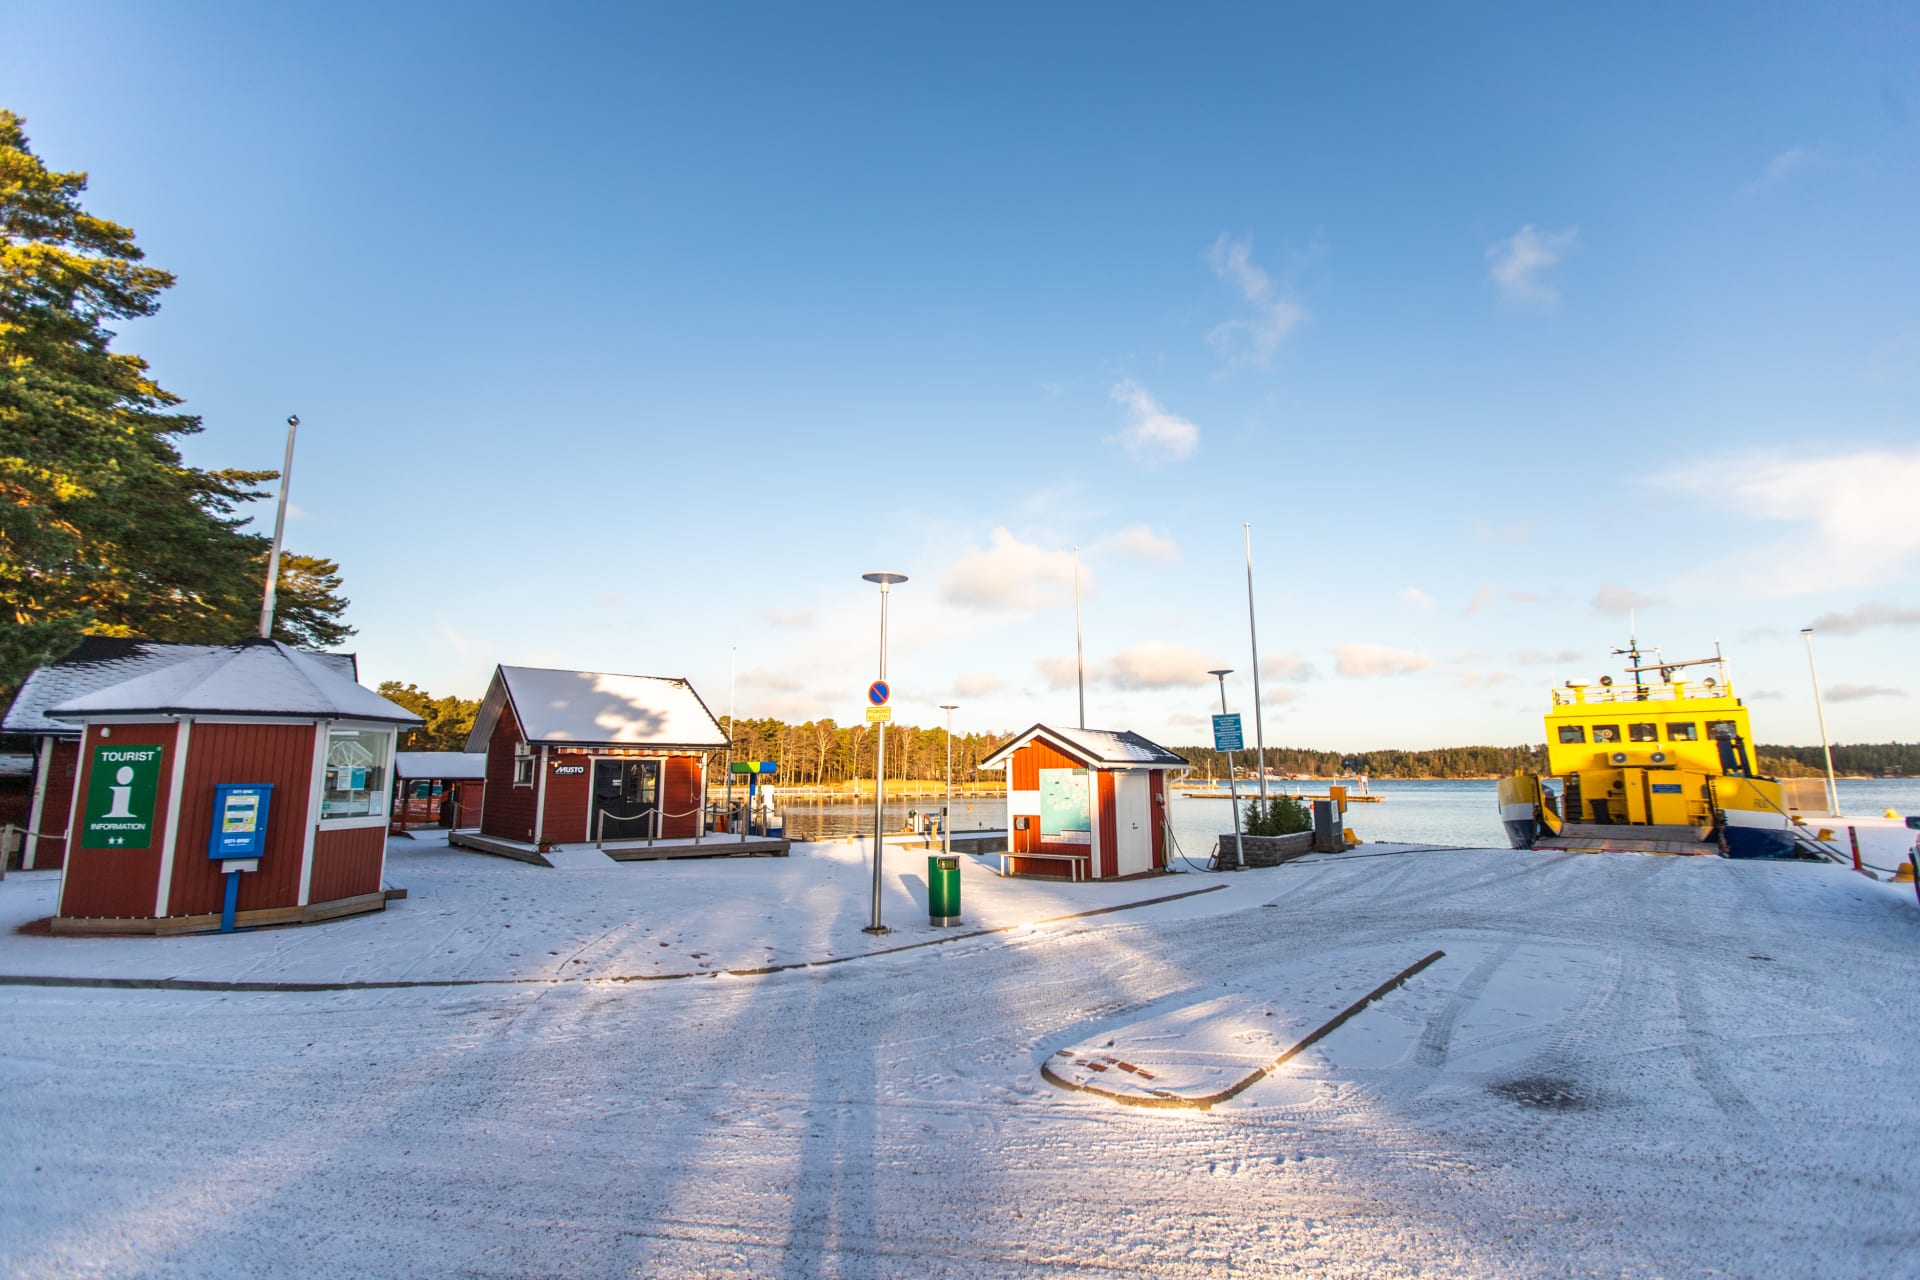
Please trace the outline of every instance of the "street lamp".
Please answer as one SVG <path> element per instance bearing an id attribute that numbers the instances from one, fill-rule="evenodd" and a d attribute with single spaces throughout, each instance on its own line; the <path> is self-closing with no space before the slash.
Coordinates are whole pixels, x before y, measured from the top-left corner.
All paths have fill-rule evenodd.
<path id="1" fill-rule="evenodd" d="M 1827 795 L 1830 814 L 1838 818 L 1840 812 L 1837 795 L 1837 786 L 1817 673 L 1812 644 L 1813 628 L 1801 628 L 1801 633 L 1806 645 L 1827 775 Z"/>
<path id="2" fill-rule="evenodd" d="M 871 922 L 862 931 L 871 934 L 883 934 L 891 931 L 882 924 L 881 894 L 882 890 L 882 873 L 884 782 L 886 720 L 879 720 L 876 738 L 876 767 L 873 834 L 873 864 L 871 906 Z M 881 594 L 878 679 L 883 682 L 886 678 L 888 600 L 891 585 L 907 581 L 906 575 L 888 572 L 871 572 L 862 575 L 863 580 L 878 584 Z"/>
<path id="3" fill-rule="evenodd" d="M 952 712 L 957 709 L 957 704 L 941 704 L 939 708 L 947 712 L 946 737 L 947 763 L 946 768 L 946 805 L 942 820 L 943 846 L 943 855 L 951 855 L 950 829 L 951 812 L 953 800 L 952 765 L 953 754 L 952 743 Z"/>
<path id="4" fill-rule="evenodd" d="M 1227 755 L 1229 770 L 1230 793 L 1236 848 L 1236 869 L 1245 869 L 1244 845 L 1241 833 L 1240 813 L 1237 795 L 1237 783 L 1234 751 L 1228 750 Z M 1216 669 L 1208 671 L 1218 679 L 1220 688 L 1222 715 L 1228 714 L 1226 697 L 1224 689 L 1224 675 L 1232 673 L 1232 669 Z"/>
<path id="5" fill-rule="evenodd" d="M 278 574 L 297 428 L 301 421 L 296 414 L 287 418 L 288 429 L 283 467 L 280 478 L 275 528 L 271 546 L 259 625 L 259 636 L 263 639 L 270 638 L 276 601 Z"/>

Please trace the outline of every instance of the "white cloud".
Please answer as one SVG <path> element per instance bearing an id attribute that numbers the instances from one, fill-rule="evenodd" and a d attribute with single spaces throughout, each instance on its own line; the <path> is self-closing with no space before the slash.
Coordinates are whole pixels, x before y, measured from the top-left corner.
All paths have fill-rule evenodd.
<path id="1" fill-rule="evenodd" d="M 982 697 L 998 691 L 1003 687 L 1002 681 L 996 676 L 990 673 L 978 673 L 958 675 L 953 684 L 953 692 L 957 695 L 965 697 Z"/>
<path id="2" fill-rule="evenodd" d="M 1336 668 L 1342 676 L 1361 677 L 1407 674 L 1423 670 L 1432 665 L 1432 659 L 1426 655 L 1365 642 L 1350 642 L 1335 646 Z"/>
<path id="3" fill-rule="evenodd" d="M 1413 587 L 1402 588 L 1397 597 L 1404 603 L 1425 609 L 1431 609 L 1435 603 L 1432 597 L 1420 589 Z"/>
<path id="4" fill-rule="evenodd" d="M 1179 547 L 1173 540 L 1159 535 L 1145 524 L 1126 527 L 1103 536 L 1093 545 L 1098 550 L 1142 561 L 1170 562 L 1179 559 Z"/>
<path id="5" fill-rule="evenodd" d="M 1504 671 L 1482 672 L 1476 669 L 1465 669 L 1454 674 L 1454 680 L 1457 686 L 1466 689 L 1484 689 L 1498 686 L 1514 679 L 1512 673 Z"/>
<path id="6" fill-rule="evenodd" d="M 1037 660 L 1036 666 L 1049 690 L 1057 690 L 1076 687 L 1078 677 L 1077 666 L 1073 658 L 1048 658 Z"/>
<path id="7" fill-rule="evenodd" d="M 1126 406 L 1132 420 L 1118 435 L 1108 437 L 1108 442 L 1122 444 L 1134 458 L 1150 468 L 1171 461 L 1181 461 L 1191 456 L 1198 446 L 1200 431 L 1194 423 L 1169 412 L 1140 384 L 1128 378 L 1112 388 L 1111 396 L 1114 401 Z"/>
<path id="8" fill-rule="evenodd" d="M 1212 685 L 1214 678 L 1207 672 L 1224 664 L 1190 646 L 1166 642 L 1145 642 L 1104 658 L 1089 659 L 1086 674 L 1087 684 L 1128 691 L 1146 691 Z M 1070 658 L 1041 659 L 1035 664 L 1050 689 L 1074 688 L 1077 677 L 1075 661 Z"/>
<path id="9" fill-rule="evenodd" d="M 1579 650 L 1563 649 L 1551 654 L 1535 649 L 1526 649 L 1510 654 L 1511 661 L 1519 665 L 1536 665 L 1550 663 L 1564 664 L 1580 661 L 1584 656 Z"/>
<path id="10" fill-rule="evenodd" d="M 1304 681 L 1312 678 L 1316 671 L 1311 664 L 1297 655 L 1285 654 L 1270 654 L 1262 658 L 1260 668 L 1262 676 L 1271 679 L 1291 681 Z"/>
<path id="11" fill-rule="evenodd" d="M 1029 612 L 1071 600 L 1074 575 L 1074 556 L 1069 550 L 1048 550 L 1023 541 L 1003 527 L 992 530 L 987 549 L 972 551 L 947 570 L 942 591 L 949 603 L 976 610 Z M 1082 586 L 1084 591 L 1090 576 L 1082 569 Z"/>
<path id="12" fill-rule="evenodd" d="M 1643 595 L 1621 585 L 1609 584 L 1596 593 L 1590 602 L 1593 609 L 1599 612 L 1614 615 L 1626 615 L 1633 611 L 1661 605 L 1665 601 L 1652 597 Z"/>
<path id="13" fill-rule="evenodd" d="M 1826 701 L 1841 703 L 1881 697 L 1906 697 L 1904 690 L 1885 686 L 1845 684 L 1835 684 L 1823 692 Z"/>
<path id="14" fill-rule="evenodd" d="M 1208 339 L 1236 362 L 1266 366 L 1276 350 L 1307 314 L 1302 306 L 1279 296 L 1271 276 L 1251 260 L 1251 237 L 1233 238 L 1223 232 L 1207 251 L 1207 259 L 1217 277 L 1234 287 L 1253 311 L 1251 316 L 1226 322 L 1212 330 Z"/>
<path id="15" fill-rule="evenodd" d="M 1495 584 L 1483 583 L 1464 608 L 1463 612 L 1468 615 L 1477 614 L 1498 597 L 1499 589 Z"/>
<path id="16" fill-rule="evenodd" d="M 1489 277 L 1506 303 L 1521 306 L 1550 307 L 1559 300 L 1559 292 L 1542 278 L 1546 271 L 1557 264 L 1574 245 L 1578 234 L 1577 227 L 1557 232 L 1540 231 L 1529 223 L 1513 235 L 1488 247 Z"/>
<path id="17" fill-rule="evenodd" d="M 782 693 L 795 693 L 803 688 L 802 682 L 788 675 L 763 668 L 756 668 L 738 673 L 738 683 L 742 690 L 756 689 Z"/>
<path id="18" fill-rule="evenodd" d="M 813 620 L 812 611 L 804 609 L 767 609 L 760 613 L 761 619 L 771 625 L 782 627 L 802 627 L 810 625 Z"/>
<path id="19" fill-rule="evenodd" d="M 1828 613 L 1820 615 L 1810 625 L 1816 632 L 1847 635 L 1882 626 L 1895 627 L 1920 625 L 1920 610 L 1907 609 L 1876 602 L 1867 602 L 1846 613 Z"/>
<path id="20" fill-rule="evenodd" d="M 1764 597 L 1872 586 L 1900 577 L 1920 553 L 1920 520 L 1913 515 L 1913 495 L 1920 490 L 1920 445 L 1822 456 L 1817 444 L 1799 450 L 1719 458 L 1657 475 L 1650 482 L 1671 490 L 1693 493 L 1744 518 L 1774 521 L 1800 527 L 1771 546 L 1750 546 L 1741 558 L 1709 567 L 1708 578 L 1723 593 L 1728 587 Z"/>
<path id="21" fill-rule="evenodd" d="M 1479 650 L 1465 649 L 1452 651 L 1448 656 L 1447 661 L 1454 663 L 1474 663 L 1487 661 L 1489 656 Z"/>
<path id="22" fill-rule="evenodd" d="M 1190 646 L 1161 642 L 1146 642 L 1116 653 L 1103 664 L 1103 680 L 1110 687 L 1129 690 L 1151 690 L 1199 686 L 1214 683 L 1214 678 L 1207 673 L 1221 664 Z"/>
<path id="23" fill-rule="evenodd" d="M 1809 168 L 1816 160 L 1812 150 L 1804 146 L 1793 146 L 1772 157 L 1762 174 L 1742 189 L 1744 194 L 1752 194 L 1758 191 L 1781 183 L 1795 174 Z"/>

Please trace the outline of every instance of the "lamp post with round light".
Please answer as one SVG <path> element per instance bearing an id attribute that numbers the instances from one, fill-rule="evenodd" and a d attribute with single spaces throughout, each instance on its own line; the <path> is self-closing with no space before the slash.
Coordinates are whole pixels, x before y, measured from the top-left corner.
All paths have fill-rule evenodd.
<path id="1" fill-rule="evenodd" d="M 873 862 L 870 924 L 862 930 L 873 935 L 890 932 L 882 922 L 882 858 L 884 834 L 884 791 L 886 720 L 878 721 L 876 740 L 876 766 L 873 831 Z M 872 572 L 861 575 L 864 580 L 880 585 L 880 617 L 878 679 L 883 683 L 886 678 L 888 605 L 891 584 L 906 582 L 906 575 L 892 572 Z"/>

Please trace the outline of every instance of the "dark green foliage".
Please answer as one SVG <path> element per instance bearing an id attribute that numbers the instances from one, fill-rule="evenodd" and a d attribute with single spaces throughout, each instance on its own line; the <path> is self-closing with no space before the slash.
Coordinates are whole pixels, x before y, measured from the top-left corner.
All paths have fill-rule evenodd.
<path id="1" fill-rule="evenodd" d="M 423 728 L 403 731 L 399 745 L 399 750 L 464 752 L 480 705 L 477 700 L 448 696 L 436 697 L 410 683 L 384 681 L 376 688 L 377 693 L 420 717 L 424 723 Z"/>
<path id="2" fill-rule="evenodd" d="M 1858 776 L 1920 776 L 1920 743 L 1884 743 L 1880 744 L 1835 744 L 1832 748 L 1834 770 L 1839 774 Z M 1826 765 L 1820 746 L 1787 746 L 1761 745 L 1756 748 L 1758 772 L 1777 777 L 1824 776 Z"/>
<path id="3" fill-rule="evenodd" d="M 1276 796 L 1263 806 L 1257 799 L 1251 802 L 1244 811 L 1242 829 L 1245 834 L 1256 836 L 1280 836 L 1308 831 L 1311 827 L 1311 816 L 1307 806 L 1298 799 L 1288 796 Z"/>
<path id="4" fill-rule="evenodd" d="M 35 666 L 61 654 L 84 633 L 213 643 L 241 640 L 256 630 L 266 542 L 242 530 L 238 507 L 263 495 L 257 488 L 273 471 L 202 471 L 184 464 L 175 442 L 201 429 L 198 417 L 175 411 L 181 399 L 156 384 L 140 357 L 112 350 L 110 322 L 152 315 L 174 276 L 145 264 L 132 230 L 89 214 L 80 205 L 86 174 L 50 171 L 31 151 L 19 116 L 0 110 L 0 623 L 0 683 L 1 699 Z M 297 571 L 286 587 L 294 610 L 284 635 L 301 643 L 330 643 L 351 633 L 338 622 L 337 566 L 289 556 Z"/>

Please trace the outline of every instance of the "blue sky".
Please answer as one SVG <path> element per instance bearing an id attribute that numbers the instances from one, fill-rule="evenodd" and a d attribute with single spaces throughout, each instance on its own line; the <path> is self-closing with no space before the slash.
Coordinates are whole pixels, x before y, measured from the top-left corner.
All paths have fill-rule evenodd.
<path id="1" fill-rule="evenodd" d="M 91 171 L 90 208 L 135 227 L 152 260 L 180 275 L 163 312 L 122 335 L 207 424 L 187 450 L 203 466 L 277 466 L 287 413 L 303 418 L 288 545 L 343 563 L 364 676 L 477 695 L 495 661 L 688 676 L 722 710 L 736 648 L 740 714 L 856 718 L 873 666 L 878 599 L 860 572 L 896 569 L 890 669 L 901 719 L 998 729 L 1073 717 L 1071 547 L 1082 548 L 1089 724 L 1199 741 L 1222 664 L 1236 708 L 1250 699 L 1242 522 L 1252 523 L 1269 743 L 1355 748 L 1537 740 L 1547 684 L 1599 675 L 1629 624 L 1673 658 L 1726 649 L 1763 741 L 1816 739 L 1801 627 L 1813 621 L 1838 741 L 1920 738 L 1920 15 L 1911 6 L 1373 9 L 1327 17 L 1266 7 L 652 8 L 14 5 L 0 59 L 0 94 L 51 165 Z"/>

